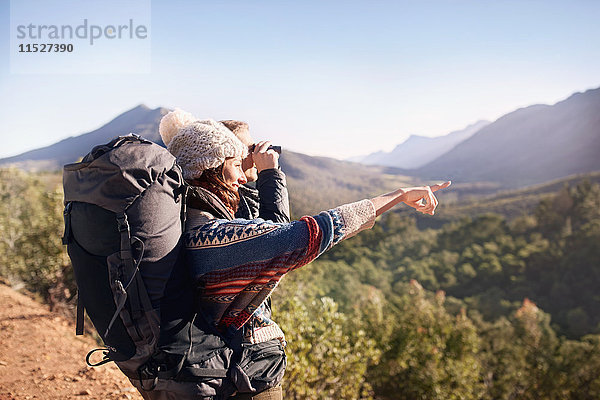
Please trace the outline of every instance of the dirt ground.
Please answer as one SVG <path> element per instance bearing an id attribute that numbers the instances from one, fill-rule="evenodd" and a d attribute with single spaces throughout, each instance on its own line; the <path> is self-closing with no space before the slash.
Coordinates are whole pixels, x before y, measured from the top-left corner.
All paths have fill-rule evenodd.
<path id="1" fill-rule="evenodd" d="M 13 290 L 6 285 L 0 284 L 0 400 L 33 399 L 99 399 L 129 399 L 142 400 L 141 396 L 113 363 L 94 368 L 86 367 L 85 358 L 88 351 L 99 346 L 91 336 L 75 336 L 74 321 L 69 321 L 59 315 L 51 313 L 47 307 Z"/>

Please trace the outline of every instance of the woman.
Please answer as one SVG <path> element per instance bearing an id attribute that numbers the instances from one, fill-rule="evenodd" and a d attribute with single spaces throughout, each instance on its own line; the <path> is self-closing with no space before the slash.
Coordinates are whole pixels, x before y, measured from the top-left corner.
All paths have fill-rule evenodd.
<path id="1" fill-rule="evenodd" d="M 263 304 L 285 274 L 308 263 L 339 242 L 373 226 L 376 217 L 402 201 L 421 212 L 433 215 L 438 202 L 432 192 L 449 186 L 450 182 L 430 187 L 399 189 L 391 193 L 345 205 L 285 224 L 260 220 L 233 220 L 239 199 L 238 188 L 246 182 L 241 162 L 249 150 L 225 126 L 212 120 L 195 120 L 190 114 L 177 110 L 163 117 L 160 132 L 163 140 L 181 167 L 184 177 L 191 186 L 184 242 L 190 278 L 196 294 L 195 310 L 203 321 L 203 331 L 213 331 L 231 347 L 239 349 L 239 355 L 222 354 L 203 367 L 209 368 L 219 364 L 231 371 L 228 376 L 235 384 L 234 390 L 243 393 L 259 393 L 281 399 L 280 384 L 285 366 L 284 346 L 285 340 L 283 332 L 264 312 Z M 221 388 L 215 388 L 215 394 L 221 395 L 227 391 L 220 382 Z"/>

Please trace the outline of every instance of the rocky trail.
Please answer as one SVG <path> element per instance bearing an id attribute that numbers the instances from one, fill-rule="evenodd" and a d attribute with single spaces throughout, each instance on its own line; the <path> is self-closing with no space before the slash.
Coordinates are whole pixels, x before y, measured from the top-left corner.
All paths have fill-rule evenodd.
<path id="1" fill-rule="evenodd" d="M 88 351 L 99 346 L 90 335 L 75 336 L 74 322 L 50 311 L 47 307 L 0 283 L 0 400 L 35 399 L 103 399 L 130 399 L 141 400 L 142 398 L 126 378 L 113 363 L 94 368 L 88 367 L 85 362 L 85 357 Z"/>

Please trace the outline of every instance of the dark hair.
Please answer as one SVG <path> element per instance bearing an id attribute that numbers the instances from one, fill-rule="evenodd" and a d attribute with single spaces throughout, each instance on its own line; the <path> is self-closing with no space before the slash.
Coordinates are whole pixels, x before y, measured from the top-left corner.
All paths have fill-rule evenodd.
<path id="1" fill-rule="evenodd" d="M 199 186 L 204 188 L 215 194 L 225 205 L 234 215 L 237 210 L 240 199 L 239 193 L 235 190 L 232 189 L 225 183 L 223 173 L 224 163 L 217 167 L 209 169 L 203 171 L 202 175 L 198 178 L 188 180 L 189 183 L 195 186 Z"/>

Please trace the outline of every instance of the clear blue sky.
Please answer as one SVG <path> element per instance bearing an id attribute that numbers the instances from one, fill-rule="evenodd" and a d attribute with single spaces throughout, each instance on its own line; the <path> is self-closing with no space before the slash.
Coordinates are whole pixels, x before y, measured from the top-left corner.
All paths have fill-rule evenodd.
<path id="1" fill-rule="evenodd" d="M 555 103 L 575 92 L 600 86 L 600 1 L 500 0 L 396 1 L 151 1 L 149 73 L 134 74 L 14 74 L 10 72 L 10 0 L 0 0 L 0 51 L 6 55 L 0 59 L 0 130 L 3 140 L 0 157 L 12 155 L 97 128 L 119 114 L 142 103 L 152 107 L 181 107 L 200 118 L 239 119 L 249 122 L 256 139 L 268 138 L 294 151 L 343 158 L 379 150 L 390 150 L 412 133 L 437 137 L 482 119 L 493 120 L 514 109 L 536 103 Z M 46 21 L 61 21 L 65 16 L 57 5 L 55 15 L 45 15 Z M 115 3 L 96 3 L 109 5 L 92 12 L 110 16 Z M 78 3 L 65 0 L 53 2 L 61 5 Z"/>

